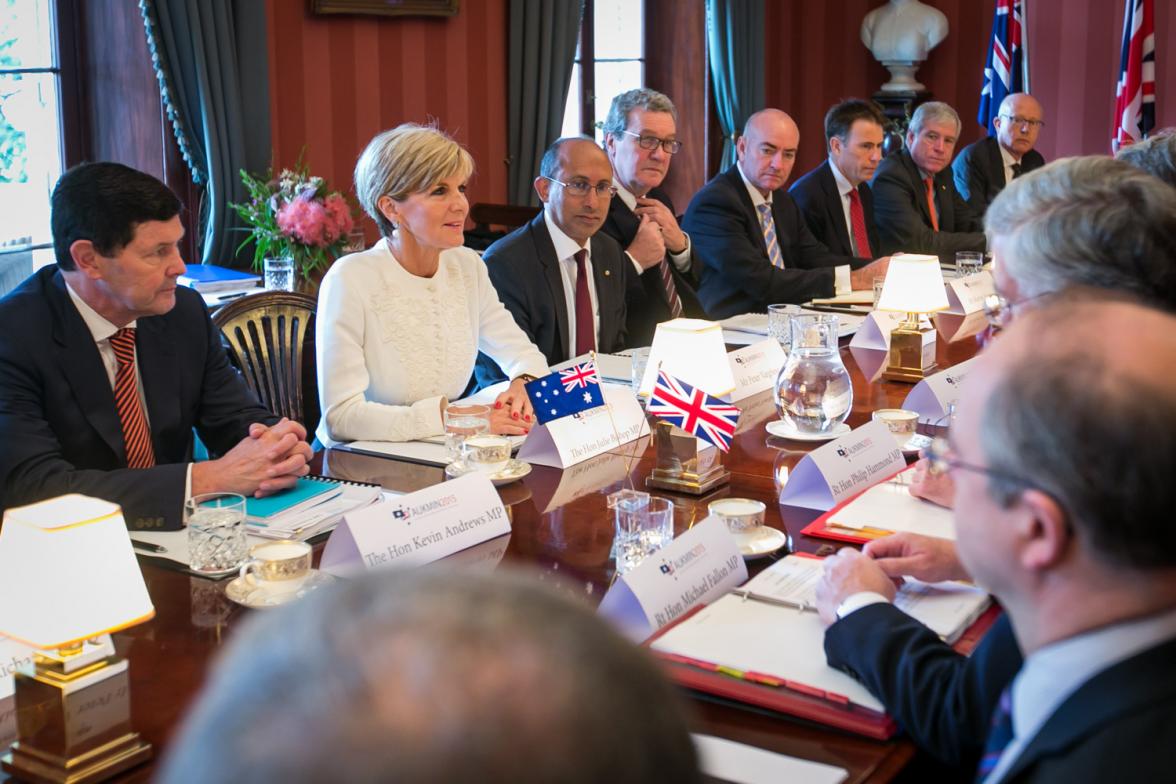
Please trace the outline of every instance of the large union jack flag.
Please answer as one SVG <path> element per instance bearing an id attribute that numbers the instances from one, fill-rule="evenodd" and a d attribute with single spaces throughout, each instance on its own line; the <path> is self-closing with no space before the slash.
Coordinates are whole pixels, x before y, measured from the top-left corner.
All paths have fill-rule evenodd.
<path id="1" fill-rule="evenodd" d="M 1116 90 L 1115 117 L 1116 125 L 1111 148 L 1117 151 L 1121 146 L 1142 140 L 1155 125 L 1155 69 L 1154 0 L 1126 0 L 1120 67 Z"/>
<path id="2" fill-rule="evenodd" d="M 564 370 L 560 371 L 560 379 L 564 387 L 565 392 L 570 392 L 577 388 L 587 388 L 588 384 L 599 384 L 599 377 L 597 367 L 594 359 Z"/>
<path id="3" fill-rule="evenodd" d="M 660 370 L 646 412 L 667 420 L 684 430 L 714 445 L 725 452 L 729 451 L 730 441 L 735 431 L 740 409 L 671 376 Z"/>
<path id="4" fill-rule="evenodd" d="M 1028 57 L 1025 43 L 1023 19 L 1023 0 L 997 0 L 989 51 L 984 70 L 984 78 L 977 120 L 991 135 L 995 134 L 993 122 L 1005 97 L 1010 94 L 1028 91 Z"/>

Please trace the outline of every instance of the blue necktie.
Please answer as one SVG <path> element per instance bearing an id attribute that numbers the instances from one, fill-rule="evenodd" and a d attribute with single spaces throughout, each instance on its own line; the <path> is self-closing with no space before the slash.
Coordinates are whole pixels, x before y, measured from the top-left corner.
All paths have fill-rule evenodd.
<path id="1" fill-rule="evenodd" d="M 776 234 L 773 218 L 771 212 L 771 205 L 767 203 L 760 203 L 757 208 L 759 212 L 762 231 L 770 262 L 774 267 L 783 269 L 784 265 Z"/>
<path id="2" fill-rule="evenodd" d="M 1005 749 L 1014 737 L 1012 724 L 1011 703 L 1011 683 L 1001 694 L 996 708 L 993 713 L 990 729 L 986 742 L 984 752 L 979 764 L 976 777 L 977 784 L 987 778 L 996 767 Z"/>

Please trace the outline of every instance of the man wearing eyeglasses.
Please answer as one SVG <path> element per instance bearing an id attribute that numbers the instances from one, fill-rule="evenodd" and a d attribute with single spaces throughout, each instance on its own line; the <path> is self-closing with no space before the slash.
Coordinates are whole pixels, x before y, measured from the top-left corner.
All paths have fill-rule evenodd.
<path id="1" fill-rule="evenodd" d="M 1013 93 L 1005 97 L 993 122 L 994 134 L 965 147 L 952 165 L 956 188 L 977 214 L 983 216 L 992 200 L 1012 180 L 1044 165 L 1045 159 L 1034 147 L 1043 124 L 1043 108 L 1036 99 L 1025 93 Z"/>
<path id="2" fill-rule="evenodd" d="M 679 227 L 671 197 L 661 188 L 674 155 L 682 146 L 676 138 L 676 108 L 667 96 L 647 88 L 637 88 L 614 97 L 604 128 L 604 146 L 613 168 L 613 184 L 617 189 L 602 230 L 625 247 L 633 262 L 635 275 L 631 276 L 627 294 L 627 338 L 630 346 L 649 346 L 657 323 L 682 316 L 698 318 L 706 316 L 694 290 L 698 280 L 689 238 Z"/>
<path id="3" fill-rule="evenodd" d="M 535 219 L 492 244 L 483 257 L 500 299 L 551 366 L 594 350 L 603 354 L 621 350 L 625 345 L 625 292 L 632 265 L 618 242 L 600 230 L 615 192 L 610 163 L 604 151 L 587 137 L 558 138 L 544 154 L 534 186 L 545 207 Z M 504 376 L 494 363 L 483 355 L 476 370 L 479 383 L 484 386 Z"/>
<path id="4" fill-rule="evenodd" d="M 1055 299 L 1021 315 L 969 373 L 948 444 L 933 449 L 932 459 L 955 480 L 958 561 L 914 550 L 901 556 L 843 550 L 828 560 L 817 594 L 821 617 L 829 624 L 824 645 L 830 664 L 857 676 L 876 694 L 920 746 L 955 766 L 975 765 L 977 782 L 1055 782 L 1150 781 L 1170 778 L 1170 745 L 1176 738 L 1176 683 L 1170 676 L 1176 657 L 1176 530 L 1169 523 L 1175 501 L 1176 453 L 1159 434 L 1176 432 L 1176 391 L 1168 377 L 1176 359 L 1176 317 L 1124 298 L 1102 302 L 1096 293 Z M 968 575 L 995 595 L 1007 613 L 969 659 L 955 654 L 926 629 L 890 605 L 896 573 L 937 580 Z M 941 573 L 928 574 L 927 563 L 938 563 Z"/>

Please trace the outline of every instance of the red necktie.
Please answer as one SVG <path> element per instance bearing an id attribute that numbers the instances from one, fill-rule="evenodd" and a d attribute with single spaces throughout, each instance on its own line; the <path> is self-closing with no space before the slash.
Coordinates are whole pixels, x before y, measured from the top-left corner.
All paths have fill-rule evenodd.
<path id="1" fill-rule="evenodd" d="M 128 468 L 148 468 L 155 465 L 151 435 L 141 406 L 136 375 L 135 356 L 136 330 L 132 328 L 123 328 L 109 339 L 117 361 L 114 395 L 118 415 L 122 426 Z"/>
<path id="2" fill-rule="evenodd" d="M 577 275 L 575 291 L 575 314 L 576 330 L 575 355 L 580 356 L 596 349 L 595 322 L 591 301 L 586 263 L 587 257 L 587 251 L 581 248 L 574 256 L 577 266 Z"/>
<path id="3" fill-rule="evenodd" d="M 939 232 L 939 223 L 934 198 L 934 179 L 929 177 L 924 179 L 926 193 L 927 203 L 931 219 L 931 223 L 933 231 Z"/>
<path id="4" fill-rule="evenodd" d="M 683 312 L 683 307 L 677 291 L 669 261 L 663 259 L 659 266 L 661 278 L 666 296 L 666 300 L 671 313 L 671 318 L 675 319 L 681 317 Z"/>
<path id="5" fill-rule="evenodd" d="M 869 242 L 863 207 L 861 201 L 860 195 L 857 189 L 853 188 L 849 193 L 850 203 L 850 215 L 853 233 L 853 238 L 856 249 L 856 255 L 860 257 L 873 258 Z"/>

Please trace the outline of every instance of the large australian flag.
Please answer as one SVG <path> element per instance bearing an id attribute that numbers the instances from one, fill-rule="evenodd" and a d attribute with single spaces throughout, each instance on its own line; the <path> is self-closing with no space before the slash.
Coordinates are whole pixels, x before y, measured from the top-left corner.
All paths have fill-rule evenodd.
<path id="1" fill-rule="evenodd" d="M 984 80 L 977 119 L 990 135 L 995 135 L 992 119 L 998 114 L 1000 105 L 1007 95 L 1027 91 L 1026 76 L 1027 53 L 1023 33 L 1023 0 L 997 0 L 989 50 L 984 69 Z"/>
<path id="2" fill-rule="evenodd" d="M 538 424 L 542 424 L 604 405 L 599 376 L 595 361 L 590 360 L 561 371 L 557 371 L 527 383 L 524 387 L 532 403 Z"/>

